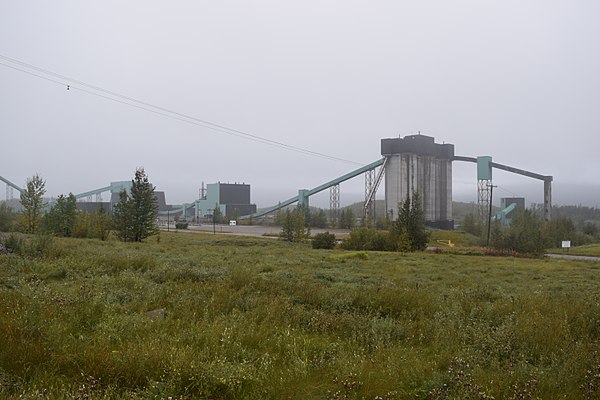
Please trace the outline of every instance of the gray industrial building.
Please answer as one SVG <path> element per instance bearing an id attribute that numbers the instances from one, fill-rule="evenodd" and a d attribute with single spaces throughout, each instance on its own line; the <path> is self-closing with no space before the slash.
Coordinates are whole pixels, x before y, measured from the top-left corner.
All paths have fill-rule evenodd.
<path id="1" fill-rule="evenodd" d="M 381 139 L 381 154 L 387 158 L 385 169 L 385 188 L 386 210 L 393 221 L 398 216 L 398 205 L 417 192 L 421 198 L 425 218 L 428 226 L 444 229 L 453 229 L 452 210 L 452 162 L 454 155 L 454 144 L 438 144 L 434 142 L 434 138 L 420 134 L 394 138 Z"/>
<path id="2" fill-rule="evenodd" d="M 77 201 L 77 207 L 78 209 L 85 212 L 97 212 L 101 206 L 109 213 L 111 213 L 114 207 L 120 200 L 120 193 L 124 191 L 130 194 L 133 181 L 118 181 L 116 182 L 111 182 L 109 186 L 77 196 L 79 199 L 88 197 L 88 201 Z M 164 191 L 154 191 L 157 203 L 159 212 L 166 212 L 171 210 L 172 206 L 166 204 L 166 197 Z M 110 191 L 110 200 L 107 202 L 99 201 L 100 192 Z M 96 195 L 96 201 L 91 201 L 92 195 Z"/>
<path id="3" fill-rule="evenodd" d="M 207 184 L 206 193 L 203 193 L 202 198 L 196 201 L 194 205 L 196 218 L 201 218 L 210 216 L 214 213 L 215 205 L 219 207 L 221 214 L 229 217 L 250 215 L 256 212 L 256 204 L 251 204 L 250 189 L 250 184 L 230 183 L 221 183 Z"/>

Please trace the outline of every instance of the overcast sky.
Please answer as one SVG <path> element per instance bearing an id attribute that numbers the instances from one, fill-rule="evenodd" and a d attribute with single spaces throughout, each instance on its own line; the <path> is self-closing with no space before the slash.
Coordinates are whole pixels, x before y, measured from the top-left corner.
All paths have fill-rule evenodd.
<path id="1" fill-rule="evenodd" d="M 554 203 L 600 205 L 600 3 L 596 0 L 529 0 L 291 1 L 10 1 L 0 2 L 0 56 L 8 57 L 78 81 L 206 121 L 290 145 L 363 164 L 380 159 L 380 139 L 422 133 L 455 146 L 457 156 L 491 155 L 494 161 L 554 177 Z M 80 90 L 100 94 L 82 84 L 53 77 L 0 57 L 0 80 L 0 175 L 20 185 L 37 171 L 46 180 L 48 195 L 83 192 L 108 185 L 111 181 L 130 180 L 137 166 L 143 166 L 158 190 L 165 190 L 169 204 L 196 200 L 201 182 L 244 182 L 252 184 L 252 200 L 262 208 L 295 195 L 300 188 L 311 188 L 355 169 L 358 165 L 304 154 L 226 134 L 129 106 Z M 543 183 L 495 170 L 494 180 L 500 187 L 500 196 L 524 195 L 531 201 L 541 202 Z M 476 166 L 454 163 L 454 200 L 476 201 Z M 364 180 L 357 178 L 341 187 L 342 206 L 364 197 Z M 10 68 L 15 67 L 53 79 L 59 84 Z M 329 204 L 327 192 L 314 200 L 318 206 Z"/>

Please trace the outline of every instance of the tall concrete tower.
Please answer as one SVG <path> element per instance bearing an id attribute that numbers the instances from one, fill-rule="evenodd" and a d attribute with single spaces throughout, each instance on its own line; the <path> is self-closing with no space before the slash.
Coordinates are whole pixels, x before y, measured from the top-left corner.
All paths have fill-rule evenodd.
<path id="1" fill-rule="evenodd" d="M 381 139 L 381 154 L 387 158 L 385 170 L 385 193 L 386 209 L 390 217 L 395 220 L 398 214 L 398 203 L 405 201 L 407 197 L 412 197 L 413 193 L 418 193 L 421 199 L 427 225 L 433 227 L 444 229 L 453 229 L 452 210 L 452 162 L 454 155 L 454 144 L 436 144 L 434 138 L 419 134 L 395 138 Z"/>

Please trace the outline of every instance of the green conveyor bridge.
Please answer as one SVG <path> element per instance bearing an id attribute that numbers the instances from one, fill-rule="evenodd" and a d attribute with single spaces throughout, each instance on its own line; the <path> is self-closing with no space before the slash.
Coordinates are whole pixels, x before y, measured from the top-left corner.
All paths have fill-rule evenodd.
<path id="1" fill-rule="evenodd" d="M 300 190 L 297 196 L 288 199 L 273 206 L 252 214 L 244 216 L 240 219 L 246 219 L 260 217 L 273 212 L 290 205 L 296 203 L 299 205 L 308 205 L 309 197 L 330 188 L 364 173 L 375 169 L 384 164 L 385 158 L 376 161 L 355 170 L 318 186 L 310 190 L 304 189 Z"/>
<path id="2" fill-rule="evenodd" d="M 295 203 L 297 203 L 302 206 L 309 204 L 309 198 L 314 195 L 364 173 L 374 172 L 379 167 L 381 167 L 376 177 L 371 176 L 371 180 L 366 186 L 366 194 L 364 210 L 366 214 L 375 197 L 375 195 L 384 173 L 387 160 L 387 156 L 371 163 L 311 189 L 302 189 L 298 191 L 298 195 L 290 198 L 275 205 L 259 211 L 253 214 L 243 216 L 241 219 L 249 219 L 263 216 Z M 516 168 L 492 162 L 490 156 L 489 166 L 495 168 L 504 170 L 513 173 L 544 181 L 544 186 L 545 214 L 549 220 L 551 207 L 551 188 L 552 176 L 546 176 Z M 78 199 L 85 198 L 105 192 L 109 191 L 114 192 L 118 192 L 124 189 L 125 182 L 113 182 L 108 186 L 74 195 Z M 195 202 L 173 206 L 172 210 L 159 212 L 162 215 L 183 213 L 185 216 L 185 211 L 195 207 Z M 7 186 L 15 189 L 21 193 L 25 190 L 0 175 L 0 181 L 4 182 Z M 462 161 L 478 163 L 478 159 L 473 157 L 454 156 L 452 161 Z"/>

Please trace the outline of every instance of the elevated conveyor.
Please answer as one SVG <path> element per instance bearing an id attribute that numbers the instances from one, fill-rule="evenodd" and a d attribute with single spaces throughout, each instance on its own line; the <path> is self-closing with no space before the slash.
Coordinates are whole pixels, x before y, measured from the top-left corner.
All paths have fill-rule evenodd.
<path id="1" fill-rule="evenodd" d="M 21 188 L 7 179 L 1 176 L 0 175 L 0 180 L 4 182 L 7 185 L 15 189 L 21 193 L 23 193 L 25 190 Z"/>
<path id="2" fill-rule="evenodd" d="M 100 194 L 111 190 L 111 186 L 101 188 L 85 192 L 75 195 L 76 200 L 77 199 L 86 198 L 91 196 Z"/>
<path id="3" fill-rule="evenodd" d="M 241 217 L 240 219 L 246 219 L 260 217 L 281 209 L 297 202 L 302 205 L 308 205 L 308 198 L 313 195 L 330 188 L 343 182 L 383 165 L 385 158 L 378 160 L 339 177 L 309 190 L 304 189 L 299 191 L 298 195 L 281 202 L 276 205 L 252 214 Z"/>
<path id="4" fill-rule="evenodd" d="M 551 184 L 553 180 L 552 176 L 543 175 L 529 171 L 493 162 L 490 162 L 491 167 L 513 173 L 539 180 L 544 181 L 544 220 L 551 220 L 551 210 L 552 206 L 551 195 Z M 477 163 L 477 158 L 473 157 L 454 156 L 452 161 L 459 161 Z"/>

